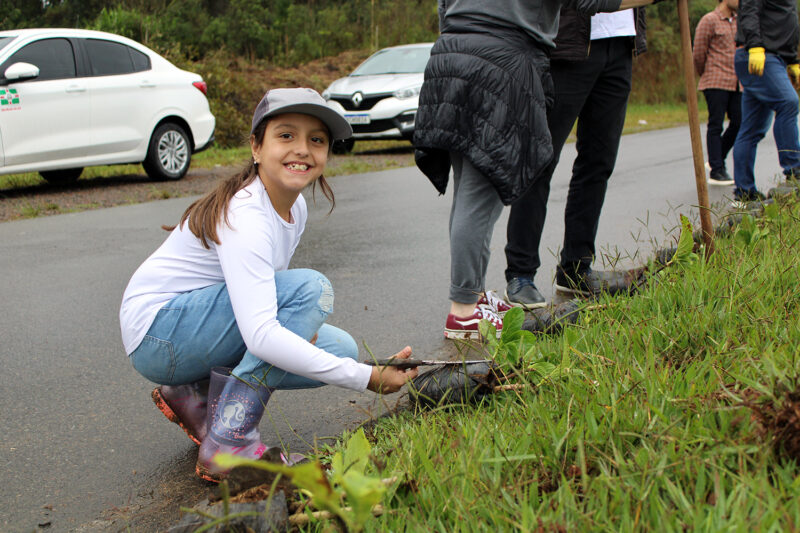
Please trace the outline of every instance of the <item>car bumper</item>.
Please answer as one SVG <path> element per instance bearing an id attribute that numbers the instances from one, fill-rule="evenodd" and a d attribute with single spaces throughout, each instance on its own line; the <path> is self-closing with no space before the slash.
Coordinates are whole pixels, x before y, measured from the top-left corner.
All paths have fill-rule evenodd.
<path id="1" fill-rule="evenodd" d="M 215 135 L 213 131 L 210 137 L 206 143 L 201 146 L 196 147 L 194 151 L 194 153 L 198 153 L 203 151 L 207 149 L 211 146 L 212 146 L 215 140 Z"/>
<path id="2" fill-rule="evenodd" d="M 346 118 L 353 128 L 353 139 L 401 139 L 410 138 L 413 134 L 418 102 L 418 98 L 402 100 L 390 97 L 379 101 L 373 108 L 361 111 L 357 110 L 347 110 L 335 100 L 329 100 L 328 105 Z M 363 120 L 367 123 L 359 123 Z"/>
<path id="3" fill-rule="evenodd" d="M 353 137 L 356 139 L 372 139 L 409 138 L 413 135 L 416 110 L 411 110 L 389 119 L 381 119 L 373 120 L 368 124 L 351 124 L 353 131 Z"/>

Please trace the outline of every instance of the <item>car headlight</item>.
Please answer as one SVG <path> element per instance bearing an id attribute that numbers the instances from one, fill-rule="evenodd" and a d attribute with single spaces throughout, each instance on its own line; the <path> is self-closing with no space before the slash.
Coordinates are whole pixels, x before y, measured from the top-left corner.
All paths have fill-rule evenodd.
<path id="1" fill-rule="evenodd" d="M 393 96 L 399 99 L 405 99 L 414 97 L 419 95 L 422 85 L 418 85 L 416 86 L 410 87 L 398 90 L 393 93 Z"/>
<path id="2" fill-rule="evenodd" d="M 326 100 L 330 100 L 331 94 L 329 90 L 327 89 L 321 93 L 321 96 Z"/>

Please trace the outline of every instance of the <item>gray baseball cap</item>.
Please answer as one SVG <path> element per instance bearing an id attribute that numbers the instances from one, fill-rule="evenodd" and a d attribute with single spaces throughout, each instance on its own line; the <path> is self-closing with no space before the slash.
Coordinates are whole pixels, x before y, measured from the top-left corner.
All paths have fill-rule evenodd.
<path id="1" fill-rule="evenodd" d="M 253 116 L 251 130 L 251 136 L 262 119 L 272 116 L 287 113 L 299 113 L 314 116 L 323 122 L 328 128 L 334 140 L 346 139 L 352 137 L 352 128 L 342 115 L 328 106 L 320 94 L 311 88 L 280 88 L 267 91 L 257 106 Z"/>

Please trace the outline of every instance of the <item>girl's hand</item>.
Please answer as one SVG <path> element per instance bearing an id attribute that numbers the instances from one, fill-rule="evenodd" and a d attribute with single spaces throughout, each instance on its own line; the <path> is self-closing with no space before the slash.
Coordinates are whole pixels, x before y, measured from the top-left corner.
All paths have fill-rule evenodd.
<path id="1" fill-rule="evenodd" d="M 418 376 L 418 369 L 414 368 L 402 370 L 389 366 L 379 366 L 372 369 L 372 373 L 368 384 L 367 389 L 377 393 L 388 394 L 396 392 L 409 380 Z M 405 359 L 411 357 L 412 351 L 410 347 L 407 346 L 391 358 L 401 358 Z"/>

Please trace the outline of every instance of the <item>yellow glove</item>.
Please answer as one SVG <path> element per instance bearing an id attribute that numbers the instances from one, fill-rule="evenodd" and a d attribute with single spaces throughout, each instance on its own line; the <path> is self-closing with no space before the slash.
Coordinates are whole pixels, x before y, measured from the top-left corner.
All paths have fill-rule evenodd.
<path id="1" fill-rule="evenodd" d="M 749 73 L 755 75 L 759 76 L 763 75 L 765 60 L 765 49 L 762 47 L 754 47 L 749 49 Z"/>
<path id="2" fill-rule="evenodd" d="M 800 64 L 792 64 L 787 67 L 787 72 L 793 85 L 796 86 L 800 85 Z"/>

